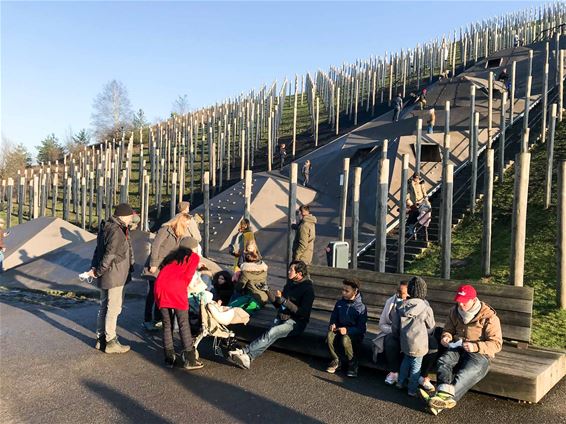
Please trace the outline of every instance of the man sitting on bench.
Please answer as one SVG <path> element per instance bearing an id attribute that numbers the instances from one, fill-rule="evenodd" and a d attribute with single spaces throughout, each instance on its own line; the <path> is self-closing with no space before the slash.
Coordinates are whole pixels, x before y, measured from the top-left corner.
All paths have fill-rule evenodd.
<path id="1" fill-rule="evenodd" d="M 485 377 L 489 370 L 490 360 L 502 349 L 502 335 L 500 321 L 495 312 L 491 307 L 477 298 L 476 290 L 470 285 L 461 285 L 458 290 L 455 299 L 457 305 L 451 308 L 441 337 L 441 344 L 448 349 L 439 359 L 437 377 L 438 384 L 436 394 L 431 396 L 421 389 L 421 397 L 427 401 L 431 413 L 436 415 L 444 409 L 453 408 L 456 404 L 471 388 Z"/>
<path id="2" fill-rule="evenodd" d="M 261 355 L 278 339 L 301 334 L 305 329 L 309 321 L 314 297 L 314 290 L 307 269 L 307 265 L 301 261 L 294 261 L 289 265 L 288 280 L 282 292 L 278 289 L 276 292 L 268 291 L 269 300 L 278 308 L 277 316 L 272 327 L 243 349 L 237 349 L 229 353 L 229 357 L 235 364 L 244 369 L 249 369 L 252 361 Z"/>

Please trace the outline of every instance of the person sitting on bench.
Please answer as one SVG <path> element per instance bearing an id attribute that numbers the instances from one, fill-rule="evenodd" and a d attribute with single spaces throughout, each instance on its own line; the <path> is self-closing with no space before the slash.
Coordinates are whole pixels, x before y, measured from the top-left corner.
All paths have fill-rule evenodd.
<path id="1" fill-rule="evenodd" d="M 486 376 L 489 370 L 491 359 L 502 349 L 502 335 L 500 321 L 495 311 L 488 305 L 477 298 L 476 290 L 470 285 L 462 285 L 458 289 L 455 299 L 457 305 L 451 308 L 441 336 L 441 344 L 448 349 L 438 360 L 437 380 L 438 384 L 436 394 L 431 396 L 421 389 L 421 396 L 428 404 L 430 412 L 435 415 L 444 409 L 453 408 L 456 404 L 469 390 Z"/>
<path id="2" fill-rule="evenodd" d="M 282 292 L 278 289 L 276 292 L 268 291 L 269 300 L 278 308 L 277 315 L 271 328 L 265 332 L 258 338 L 242 349 L 236 349 L 228 353 L 230 360 L 243 369 L 250 369 L 251 361 L 257 358 L 279 339 L 300 334 L 304 331 L 309 321 L 314 297 L 313 286 L 307 271 L 307 265 L 301 261 L 293 261 L 290 265 L 288 271 L 288 280 Z"/>

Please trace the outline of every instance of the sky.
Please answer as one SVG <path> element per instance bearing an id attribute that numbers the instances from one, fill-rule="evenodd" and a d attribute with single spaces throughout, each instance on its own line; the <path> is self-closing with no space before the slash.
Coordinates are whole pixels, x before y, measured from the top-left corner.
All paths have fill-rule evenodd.
<path id="1" fill-rule="evenodd" d="M 126 85 L 134 111 L 142 108 L 152 123 L 170 114 L 174 99 L 187 93 L 191 109 L 197 109 L 278 80 L 335 65 L 414 46 L 479 20 L 530 7 L 534 2 L 500 1 L 408 2 L 404 1 L 386 2 L 134 2 L 11 2 L 1 1 L 0 108 L 2 140 L 25 144 L 35 157 L 35 147 L 49 134 L 54 133 L 62 142 L 69 131 L 90 130 L 93 100 L 108 80 L 117 79 Z"/>

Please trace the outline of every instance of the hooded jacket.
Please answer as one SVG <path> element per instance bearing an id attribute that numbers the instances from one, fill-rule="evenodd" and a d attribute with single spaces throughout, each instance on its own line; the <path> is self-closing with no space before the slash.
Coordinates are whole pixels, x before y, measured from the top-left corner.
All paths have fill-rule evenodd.
<path id="1" fill-rule="evenodd" d="M 392 333 L 399 335 L 401 350 L 404 354 L 415 357 L 421 357 L 426 355 L 429 350 L 429 340 L 428 335 L 434 331 L 435 325 L 434 315 L 432 309 L 427 301 L 419 298 L 410 298 L 396 307 L 394 317 L 392 320 Z"/>
<path id="2" fill-rule="evenodd" d="M 91 267 L 95 269 L 95 274 L 99 279 L 98 284 L 101 289 L 109 289 L 125 285 L 129 279 L 131 270 L 134 264 L 134 257 L 128 229 L 118 218 L 112 216 L 105 222 L 98 235 L 96 248 L 91 263 Z"/>
<path id="3" fill-rule="evenodd" d="M 348 336 L 362 337 L 366 334 L 367 314 L 367 309 L 362 300 L 362 296 L 359 292 L 353 300 L 340 299 L 336 303 L 331 316 L 329 324 L 334 325 L 338 328 L 342 327 L 346 327 Z"/>
<path id="4" fill-rule="evenodd" d="M 314 250 L 314 243 L 316 236 L 315 226 L 317 222 L 316 216 L 311 215 L 306 215 L 297 226 L 293 247 L 293 260 L 300 260 L 309 265 L 312 261 Z"/>
<path id="5" fill-rule="evenodd" d="M 236 291 L 244 292 L 251 295 L 259 302 L 264 305 L 268 302 L 268 296 L 266 291 L 267 283 L 268 266 L 261 260 L 254 262 L 244 262 L 240 268 L 240 275 L 238 281 L 235 286 Z"/>
<path id="6" fill-rule="evenodd" d="M 482 301 L 480 310 L 474 318 L 468 324 L 464 324 L 463 320 L 458 312 L 458 306 L 456 305 L 450 309 L 446 323 L 441 337 L 449 336 L 451 340 L 456 341 L 459 339 L 469 342 L 476 343 L 479 349 L 478 353 L 486 355 L 492 358 L 502 349 L 502 333 L 499 319 L 494 309 Z"/>

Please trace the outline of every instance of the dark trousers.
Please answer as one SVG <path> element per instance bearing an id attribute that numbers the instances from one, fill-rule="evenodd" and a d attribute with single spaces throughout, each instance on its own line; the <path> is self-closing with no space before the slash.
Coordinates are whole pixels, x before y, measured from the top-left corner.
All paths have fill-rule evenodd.
<path id="1" fill-rule="evenodd" d="M 144 319 L 145 322 L 160 321 L 162 319 L 160 310 L 155 303 L 154 290 L 155 280 L 148 280 L 148 292 L 146 296 L 145 308 Z"/>
<path id="2" fill-rule="evenodd" d="M 360 348 L 361 343 L 363 338 L 359 336 L 342 335 L 336 332 L 329 331 L 327 335 L 327 342 L 331 358 L 334 360 L 339 360 L 339 356 L 336 350 L 337 344 L 339 339 L 339 345 L 342 349 L 345 355 L 347 360 L 350 362 L 356 361 Z"/>
<path id="3" fill-rule="evenodd" d="M 165 352 L 172 351 L 174 350 L 173 335 L 173 329 L 174 317 L 176 317 L 178 322 L 180 335 L 183 345 L 183 349 L 186 351 L 193 349 L 193 339 L 189 323 L 188 310 L 183 310 L 168 308 L 162 308 L 160 309 L 163 320 L 163 343 Z"/>
<path id="4" fill-rule="evenodd" d="M 403 354 L 400 347 L 400 341 L 398 337 L 388 333 L 384 340 L 384 352 L 388 368 L 389 371 L 398 373 L 400 371 L 401 363 L 403 359 Z M 438 354 L 437 349 L 431 349 L 423 358 L 421 368 L 421 376 L 426 377 L 435 364 Z M 429 339 L 429 345 L 432 345 L 431 341 L 432 335 Z"/>
<path id="5" fill-rule="evenodd" d="M 395 108 L 394 110 L 392 122 L 397 122 L 399 118 L 401 110 L 402 109 Z"/>

